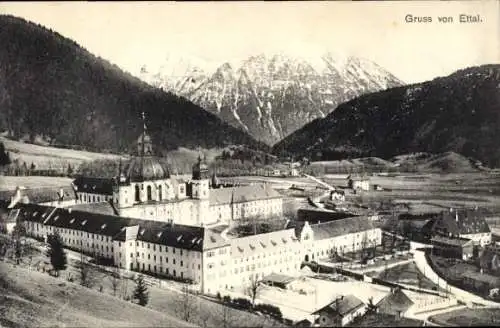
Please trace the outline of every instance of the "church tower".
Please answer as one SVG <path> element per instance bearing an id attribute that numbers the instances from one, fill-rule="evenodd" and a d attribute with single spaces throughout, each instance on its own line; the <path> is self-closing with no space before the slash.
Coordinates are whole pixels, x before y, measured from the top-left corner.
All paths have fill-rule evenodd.
<path id="1" fill-rule="evenodd" d="M 195 199 L 208 199 L 209 195 L 210 176 L 209 175 L 208 167 L 204 156 L 203 160 L 200 154 L 197 163 L 193 165 L 192 176 L 192 197 Z"/>
<path id="2" fill-rule="evenodd" d="M 117 178 L 115 178 L 115 185 L 113 193 L 113 198 L 115 206 L 120 213 L 122 209 L 127 209 L 127 214 L 136 217 L 136 213 L 131 210 L 135 205 L 144 204 L 151 204 L 168 198 L 168 190 L 169 185 L 168 180 L 170 176 L 168 169 L 153 155 L 153 149 L 152 140 L 147 132 L 147 128 L 145 120 L 145 113 L 142 112 L 143 130 L 136 143 L 136 149 L 130 162 L 125 167 L 120 163 L 119 173 Z"/>
<path id="3" fill-rule="evenodd" d="M 205 159 L 200 156 L 198 158 L 198 162 L 193 165 L 191 185 L 191 195 L 193 200 L 197 200 L 197 224 L 202 226 L 208 223 L 212 222 L 210 209 L 209 202 L 209 192 L 210 178 L 207 165 Z"/>

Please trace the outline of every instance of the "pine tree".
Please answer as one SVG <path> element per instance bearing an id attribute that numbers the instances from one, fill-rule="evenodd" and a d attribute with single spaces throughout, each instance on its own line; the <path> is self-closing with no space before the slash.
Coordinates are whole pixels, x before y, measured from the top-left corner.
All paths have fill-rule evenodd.
<path id="1" fill-rule="evenodd" d="M 9 154 L 6 150 L 4 145 L 1 141 L 0 144 L 0 166 L 2 166 L 9 165 L 11 162 Z"/>
<path id="2" fill-rule="evenodd" d="M 149 295 L 146 284 L 145 283 L 142 275 L 138 275 L 136 279 L 136 286 L 133 295 L 133 299 L 136 299 L 139 305 L 144 306 L 148 303 Z"/>
<path id="3" fill-rule="evenodd" d="M 67 266 L 67 259 L 66 254 L 63 247 L 63 243 L 57 231 L 55 234 L 48 236 L 49 250 L 48 248 L 47 254 L 54 269 L 56 273 L 56 276 L 58 276 L 60 270 L 65 270 Z"/>
<path id="4" fill-rule="evenodd" d="M 73 173 L 73 169 L 70 163 L 68 163 L 67 170 L 67 176 L 70 177 L 71 177 Z"/>

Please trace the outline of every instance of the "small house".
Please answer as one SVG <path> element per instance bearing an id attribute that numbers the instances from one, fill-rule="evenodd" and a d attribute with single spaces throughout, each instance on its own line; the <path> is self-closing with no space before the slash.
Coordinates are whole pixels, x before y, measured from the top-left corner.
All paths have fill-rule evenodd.
<path id="1" fill-rule="evenodd" d="M 351 189 L 356 190 L 369 191 L 370 189 L 370 181 L 368 177 L 364 176 L 356 176 L 350 175 L 347 177 L 348 183 L 348 187 Z"/>
<path id="2" fill-rule="evenodd" d="M 484 215 L 479 211 L 475 209 L 451 209 L 448 211 L 442 212 L 439 217 L 438 217 L 432 221 L 430 228 L 433 235 L 437 234 L 450 237 L 457 237 L 471 239 L 475 245 L 483 247 L 491 243 L 491 231 L 488 224 L 485 219 Z"/>
<path id="3" fill-rule="evenodd" d="M 390 292 L 382 299 L 381 299 L 377 305 L 378 312 L 386 314 L 393 315 L 397 318 L 404 317 L 408 310 L 413 306 L 414 302 L 399 288 L 392 288 Z"/>
<path id="4" fill-rule="evenodd" d="M 264 284 L 284 289 L 287 289 L 287 285 L 292 282 L 295 278 L 281 274 L 271 273 L 271 274 L 263 278 L 262 278 L 261 282 Z"/>
<path id="5" fill-rule="evenodd" d="M 346 326 L 357 317 L 364 315 L 368 307 L 359 299 L 353 295 L 340 296 L 333 302 L 312 314 L 317 316 L 315 323 L 321 327 L 342 326 Z"/>
<path id="6" fill-rule="evenodd" d="M 335 189 L 337 190 L 332 190 L 330 193 L 330 200 L 336 202 L 334 201 L 341 202 L 345 202 L 345 192 L 342 190 Z"/>
<path id="7" fill-rule="evenodd" d="M 431 243 L 433 246 L 433 254 L 449 258 L 454 258 L 466 260 L 472 258 L 474 253 L 474 245 L 472 240 L 464 238 L 453 238 L 442 236 L 435 236 L 431 238 Z"/>

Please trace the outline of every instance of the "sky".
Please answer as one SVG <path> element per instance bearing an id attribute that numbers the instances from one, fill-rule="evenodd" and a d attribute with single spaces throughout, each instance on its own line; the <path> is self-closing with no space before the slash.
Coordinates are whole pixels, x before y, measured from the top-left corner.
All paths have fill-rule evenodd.
<path id="1" fill-rule="evenodd" d="M 465 67 L 491 63 L 500 63 L 500 0 L 482 1 L 454 1 L 334 2 L 330 1 L 312 2 L 146 2 L 0 2 L 0 13 L 14 15 L 38 23 L 74 40 L 91 52 L 112 62 L 130 73 L 137 74 L 141 66 L 158 67 L 168 55 L 177 57 L 198 58 L 214 67 L 227 61 L 234 62 L 253 55 L 281 53 L 313 58 L 317 58 L 327 52 L 363 57 L 374 61 L 407 83 L 419 82 L 446 75 Z M 459 23 L 459 14 L 480 15 L 482 23 Z M 417 17 L 431 17 L 431 23 L 405 22 L 406 15 Z M 438 23 L 438 16 L 453 16 L 453 23 Z"/>

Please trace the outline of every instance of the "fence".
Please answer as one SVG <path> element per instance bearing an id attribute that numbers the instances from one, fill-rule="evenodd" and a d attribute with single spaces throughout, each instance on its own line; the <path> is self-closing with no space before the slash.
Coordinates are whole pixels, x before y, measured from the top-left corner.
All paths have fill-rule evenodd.
<path id="1" fill-rule="evenodd" d="M 442 277 L 437 274 L 429 264 L 426 257 L 426 252 L 421 250 L 415 250 L 414 257 L 416 266 L 421 273 L 427 278 L 440 287 L 444 289 L 449 289 L 451 293 L 461 301 L 467 304 L 475 303 L 493 307 L 500 307 L 500 303 L 498 303 L 484 299 L 481 297 L 474 294 L 451 285 Z"/>

